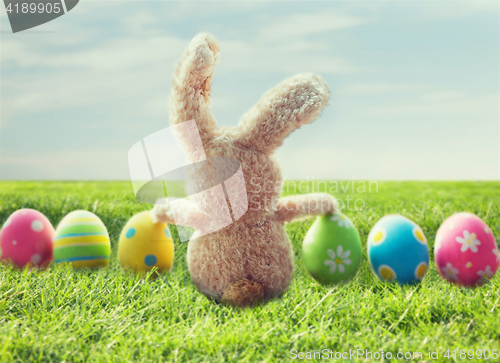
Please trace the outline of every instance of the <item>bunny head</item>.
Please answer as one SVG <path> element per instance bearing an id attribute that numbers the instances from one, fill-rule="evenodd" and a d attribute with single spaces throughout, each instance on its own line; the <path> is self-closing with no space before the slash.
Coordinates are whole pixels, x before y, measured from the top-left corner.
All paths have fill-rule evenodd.
<path id="1" fill-rule="evenodd" d="M 248 205 L 248 210 L 240 219 L 247 222 L 257 221 L 267 215 L 272 214 L 282 189 L 282 176 L 274 152 L 289 134 L 300 127 L 313 121 L 327 104 L 330 94 L 327 86 L 323 79 L 313 74 L 305 73 L 286 79 L 262 96 L 255 106 L 245 113 L 237 127 L 218 127 L 210 110 L 211 84 L 214 70 L 219 54 L 219 45 L 212 35 L 201 33 L 192 40 L 177 68 L 174 76 L 170 102 L 170 121 L 174 125 L 190 120 L 195 120 L 205 153 L 209 160 L 219 160 L 216 179 L 225 180 L 231 177 L 235 171 L 234 165 L 230 165 L 232 160 L 237 160 L 241 166 L 246 189 L 238 188 L 229 192 L 238 197 L 231 198 L 233 210 L 239 208 L 235 200 Z M 207 169 L 193 168 L 193 174 L 197 176 L 191 179 L 190 183 L 198 184 L 195 189 L 201 190 L 200 183 L 206 184 L 207 180 L 216 185 L 212 171 Z M 204 195 L 192 198 L 201 211 L 207 211 L 213 208 L 213 198 Z M 199 151 L 186 148 L 192 163 L 200 160 Z M 188 145 L 190 135 L 181 134 L 176 137 L 181 145 Z"/>

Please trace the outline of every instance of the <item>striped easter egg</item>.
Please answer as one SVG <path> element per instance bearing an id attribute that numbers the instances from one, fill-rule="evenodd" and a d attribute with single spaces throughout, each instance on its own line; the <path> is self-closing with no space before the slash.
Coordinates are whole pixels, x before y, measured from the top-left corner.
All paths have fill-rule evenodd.
<path id="1" fill-rule="evenodd" d="M 101 220 L 94 214 L 90 212 L 81 210 L 77 210 L 72 212 L 65 216 L 56 229 L 56 234 L 54 244 L 54 259 L 56 263 L 66 262 L 70 262 L 75 269 L 82 268 L 95 268 L 108 266 L 111 251 L 109 235 L 105 226 Z"/>

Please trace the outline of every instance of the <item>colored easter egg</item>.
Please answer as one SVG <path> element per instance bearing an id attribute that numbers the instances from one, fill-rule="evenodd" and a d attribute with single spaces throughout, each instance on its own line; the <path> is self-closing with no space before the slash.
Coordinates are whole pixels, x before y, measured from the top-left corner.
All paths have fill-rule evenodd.
<path id="1" fill-rule="evenodd" d="M 28 265 L 45 267 L 52 261 L 53 253 L 53 247 L 54 231 L 53 227 L 47 218 L 41 213 L 32 209 L 21 209 L 10 215 L 4 224 L 0 234 L 0 259 L 6 261 L 10 261 L 20 268 Z"/>
<path id="2" fill-rule="evenodd" d="M 88 211 L 81 210 L 77 210 L 70 213 L 63 218 L 57 227 L 54 245 L 54 259 L 56 263 L 69 262 L 74 269 L 83 268 L 96 268 L 108 266 L 111 252 L 110 239 L 106 228 L 102 221 L 94 214 Z"/>
<path id="3" fill-rule="evenodd" d="M 438 230 L 436 237 L 434 248 L 436 264 L 440 274 L 443 278 L 453 283 L 470 287 L 483 284 L 486 279 L 491 279 L 497 270 L 499 263 L 499 254 L 495 239 L 491 230 L 486 223 L 474 214 L 461 212 L 463 213 L 457 213 L 445 220 Z"/>
<path id="4" fill-rule="evenodd" d="M 345 216 L 338 212 L 332 215 L 324 215 L 317 218 L 307 233 L 304 239 L 302 249 L 302 258 L 304 266 L 310 275 L 321 284 L 336 284 L 347 281 L 354 277 L 359 268 L 361 260 L 361 248 L 360 239 L 357 230 L 349 219 Z"/>
<path id="5" fill-rule="evenodd" d="M 174 246 L 172 236 L 166 223 L 153 223 L 150 211 L 145 211 L 135 215 L 127 222 L 120 235 L 118 249 L 118 257 L 122 267 L 131 269 L 137 273 L 146 273 L 150 271 L 156 266 L 158 272 L 167 272 L 172 266 L 174 254 Z"/>
<path id="6" fill-rule="evenodd" d="M 368 255 L 371 266 L 376 276 L 383 281 L 397 282 L 401 284 L 411 284 L 420 282 L 429 268 L 429 252 L 426 238 L 421 228 L 411 220 L 400 215 L 387 215 L 378 221 L 374 226 L 368 236 Z"/>

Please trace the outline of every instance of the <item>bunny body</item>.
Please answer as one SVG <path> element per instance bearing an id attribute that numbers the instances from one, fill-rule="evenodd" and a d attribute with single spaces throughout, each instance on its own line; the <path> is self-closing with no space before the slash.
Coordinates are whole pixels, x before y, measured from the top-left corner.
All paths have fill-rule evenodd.
<path id="1" fill-rule="evenodd" d="M 189 243 L 187 256 L 189 270 L 193 281 L 202 293 L 217 300 L 223 300 L 238 306 L 247 306 L 282 294 L 289 287 L 293 274 L 293 250 L 283 225 L 287 221 L 309 215 L 317 215 L 335 212 L 335 200 L 328 194 L 308 194 L 280 199 L 282 180 L 281 172 L 274 153 L 286 136 L 302 125 L 312 122 L 326 105 L 329 98 L 329 91 L 325 82 L 318 76 L 306 73 L 285 80 L 265 94 L 257 104 L 245 114 L 237 128 L 217 127 L 209 108 L 211 83 L 214 67 L 218 57 L 219 46 L 212 35 L 201 33 L 194 38 L 177 68 L 173 83 L 170 106 L 170 120 L 173 125 L 194 119 L 207 157 L 224 157 L 238 160 L 242 168 L 246 189 L 238 200 L 248 205 L 248 210 L 232 224 L 209 234 L 202 233 L 207 224 L 210 204 L 202 198 L 176 205 L 176 220 L 168 203 L 156 205 L 152 213 L 155 220 L 189 226 L 196 229 Z M 193 163 L 200 160 L 196 150 L 187 150 Z M 181 145 L 186 134 L 177 138 Z M 193 178 L 192 183 L 197 184 L 197 179 Z M 234 210 L 234 197 L 231 201 Z"/>

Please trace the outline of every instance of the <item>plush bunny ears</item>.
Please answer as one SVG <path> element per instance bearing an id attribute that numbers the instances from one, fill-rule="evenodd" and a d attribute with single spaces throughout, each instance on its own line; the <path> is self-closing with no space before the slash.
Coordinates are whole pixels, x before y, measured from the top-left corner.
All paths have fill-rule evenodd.
<path id="1" fill-rule="evenodd" d="M 262 96 L 258 103 L 243 116 L 236 132 L 236 141 L 246 146 L 260 151 L 264 153 L 271 153 L 282 144 L 285 137 L 298 128 L 313 121 L 327 104 L 330 94 L 327 84 L 321 77 L 310 73 L 303 73 L 286 79 Z M 219 46 L 216 40 L 211 34 L 201 33 L 194 37 L 177 67 L 174 77 L 170 105 L 170 119 L 173 124 L 195 119 L 204 145 L 214 137 L 216 127 L 216 123 L 209 106 L 212 79 L 219 52 Z"/>

